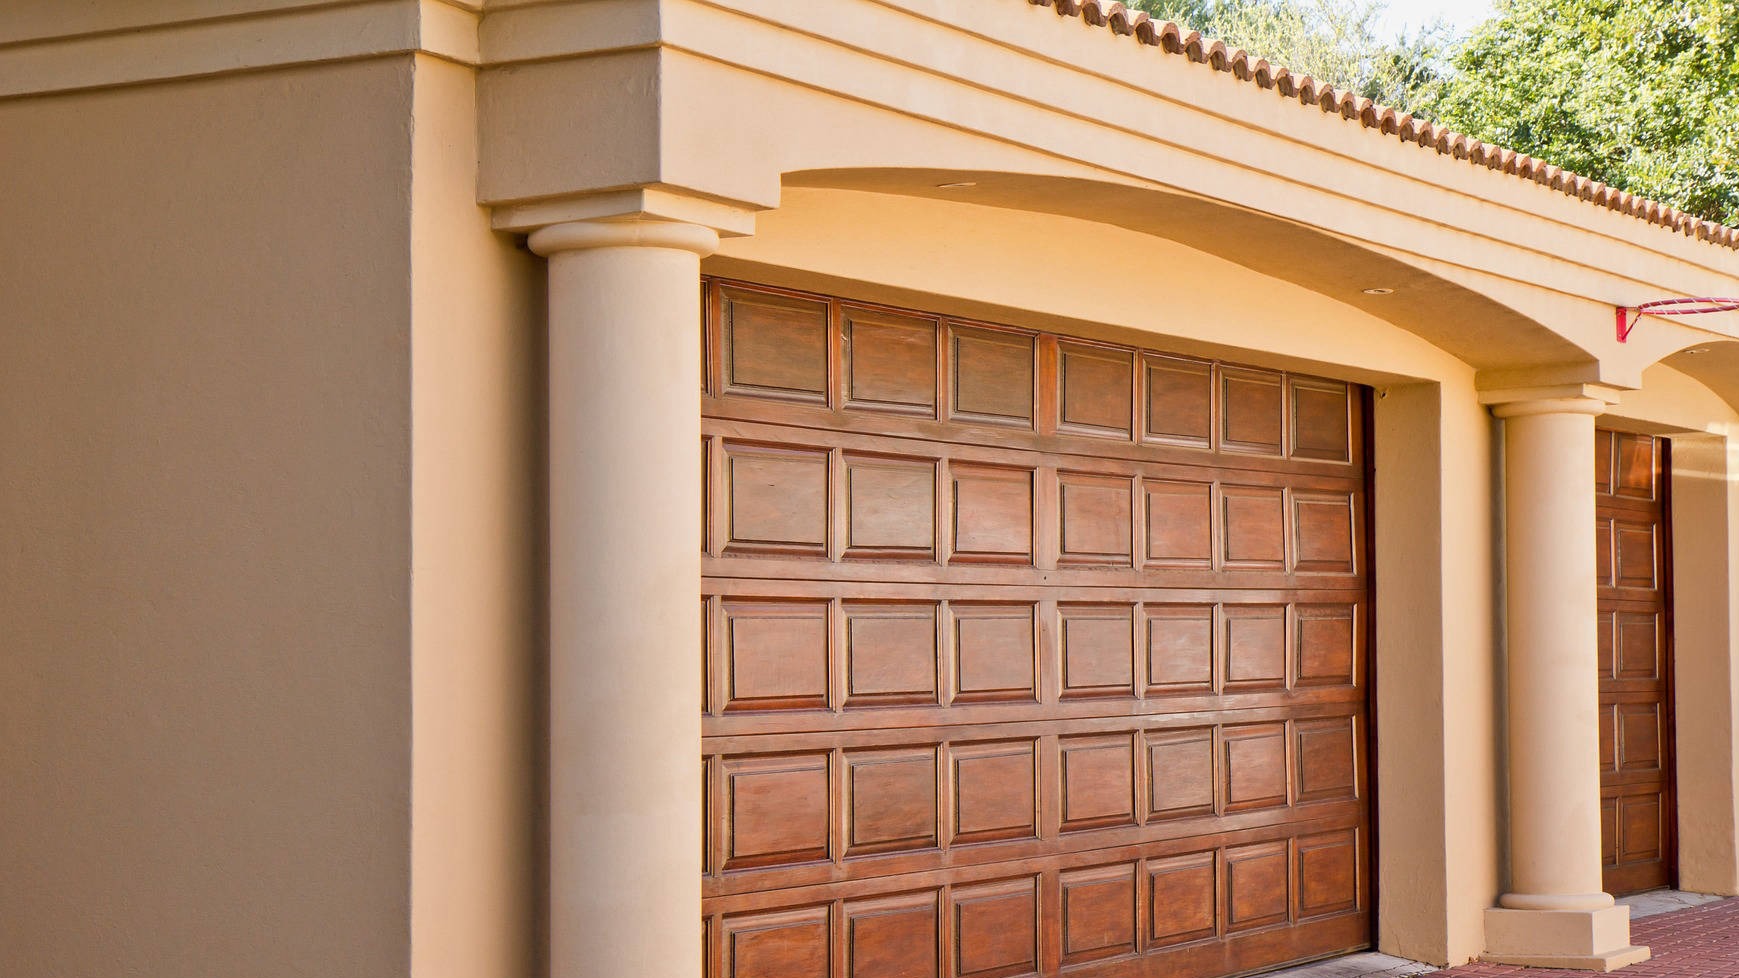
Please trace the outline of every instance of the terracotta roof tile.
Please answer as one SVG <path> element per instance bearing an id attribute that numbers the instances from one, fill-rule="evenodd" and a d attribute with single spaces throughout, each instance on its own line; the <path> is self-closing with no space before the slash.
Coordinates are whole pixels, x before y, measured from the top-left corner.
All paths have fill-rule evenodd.
<path id="1" fill-rule="evenodd" d="M 1332 86 L 1277 66 L 1169 21 L 1155 21 L 1146 12 L 1128 10 L 1122 3 L 1103 0 L 1026 0 L 1030 5 L 1052 8 L 1059 16 L 1078 17 L 1090 25 L 1109 28 L 1116 35 L 1133 37 L 1136 42 L 1210 67 L 1320 110 L 1451 157 L 1530 180 L 1572 196 L 1714 244 L 1739 250 L 1739 229 L 1704 220 L 1658 202 L 1636 196 L 1505 147 L 1490 144 L 1396 111 L 1350 92 L 1337 92 Z"/>

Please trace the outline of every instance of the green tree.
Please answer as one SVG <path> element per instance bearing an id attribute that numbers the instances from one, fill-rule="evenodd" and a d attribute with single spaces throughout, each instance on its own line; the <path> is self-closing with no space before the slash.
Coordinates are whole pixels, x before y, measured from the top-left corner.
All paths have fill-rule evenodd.
<path id="1" fill-rule="evenodd" d="M 1503 0 L 1497 16 L 1480 27 L 1454 55 L 1451 77 L 1428 93 L 1419 107 L 1448 126 L 1713 220 L 1739 224 L 1739 0 Z"/>
<path id="2" fill-rule="evenodd" d="M 1133 5 L 1155 17 L 1178 22 L 1293 71 L 1402 109 L 1431 100 L 1443 74 L 1443 56 L 1452 37 L 1442 24 L 1429 27 L 1411 37 L 1384 38 L 1379 33 L 1376 23 L 1385 6 L 1382 0 L 1138 0 Z"/>

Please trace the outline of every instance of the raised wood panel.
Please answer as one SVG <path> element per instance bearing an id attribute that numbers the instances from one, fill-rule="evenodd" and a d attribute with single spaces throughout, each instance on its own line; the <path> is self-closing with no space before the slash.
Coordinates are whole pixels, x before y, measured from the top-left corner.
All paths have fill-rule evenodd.
<path id="1" fill-rule="evenodd" d="M 937 779 L 936 748 L 929 747 L 870 751 L 849 751 L 844 753 L 847 830 L 847 857 L 935 847 L 939 840 L 936 786 Z"/>
<path id="2" fill-rule="evenodd" d="M 1215 629 L 1214 608 L 1210 605 L 1147 605 L 1146 610 L 1148 680 L 1147 693 L 1199 693 L 1211 691 L 1214 683 L 1214 641 Z"/>
<path id="3" fill-rule="evenodd" d="M 1034 512 L 1034 472 L 1030 469 L 957 464 L 950 467 L 953 489 L 952 539 L 953 559 L 958 562 L 1031 564 L 1033 556 Z"/>
<path id="4" fill-rule="evenodd" d="M 1618 863 L 1618 852 L 1619 840 L 1617 810 L 1618 806 L 1618 798 L 1606 798 L 1601 800 L 1602 848 L 1602 856 L 1603 866 L 1610 868 Z"/>
<path id="5" fill-rule="evenodd" d="M 1368 607 L 1365 391 L 1345 383 L 835 298 L 710 280 L 703 336 L 702 566 L 703 930 L 710 978 L 999 978 L 1250 973 L 1369 942 L 1365 716 Z M 1626 632 L 1612 626 L 1610 668 L 1641 690 L 1646 607 Z M 1624 495 L 1621 522 L 1643 525 L 1646 500 Z M 1622 736 L 1610 723 L 1614 765 Z"/>
<path id="6" fill-rule="evenodd" d="M 950 397 L 954 419 L 971 422 L 1011 425 L 1028 428 L 1032 427 L 1035 342 L 1031 335 L 955 325 L 951 330 L 952 392 Z"/>
<path id="7" fill-rule="evenodd" d="M 1656 680 L 1662 677 L 1663 671 L 1660 616 L 1653 612 L 1617 612 L 1612 616 L 1616 647 L 1614 667 L 1616 677 L 1622 679 Z"/>
<path id="8" fill-rule="evenodd" d="M 1225 605 L 1222 610 L 1225 636 L 1223 642 L 1226 657 L 1224 688 L 1229 691 L 1240 690 L 1280 689 L 1286 686 L 1286 608 L 1279 605 Z"/>
<path id="9" fill-rule="evenodd" d="M 727 491 L 729 551 L 825 556 L 828 542 L 828 451 L 820 450 L 724 443 Z"/>
<path id="10" fill-rule="evenodd" d="M 1296 631 L 1296 685 L 1300 687 L 1352 685 L 1356 683 L 1357 636 L 1356 619 L 1357 607 L 1350 605 L 1300 605 L 1295 608 Z"/>
<path id="11" fill-rule="evenodd" d="M 1075 433 L 1120 438 L 1129 438 L 1132 430 L 1134 385 L 1133 356 L 1128 352 L 1061 342 L 1058 349 L 1059 427 Z"/>
<path id="12" fill-rule="evenodd" d="M 1133 953 L 1136 949 L 1138 912 L 1135 863 L 1124 863 L 1062 872 L 1058 878 L 1061 896 L 1062 962 L 1066 966 L 1117 955 Z"/>
<path id="13" fill-rule="evenodd" d="M 1035 972 L 1038 968 L 1038 888 L 1036 878 L 1023 878 L 954 888 L 951 894 L 954 937 L 954 974 L 959 978 L 1006 978 Z"/>
<path id="14" fill-rule="evenodd" d="M 1596 626 L 1597 634 L 1597 656 L 1598 670 L 1602 680 L 1615 678 L 1615 664 L 1616 626 L 1615 613 L 1609 609 L 1602 609 L 1597 612 Z"/>
<path id="15" fill-rule="evenodd" d="M 1147 731 L 1145 738 L 1149 769 L 1148 818 L 1172 818 L 1212 814 L 1215 810 L 1215 789 L 1216 785 L 1214 732 L 1212 728 L 1188 728 L 1184 729 Z"/>
<path id="16" fill-rule="evenodd" d="M 844 558 L 851 559 L 929 560 L 934 554 L 936 505 L 936 464 L 933 460 L 849 455 L 845 455 L 846 533 Z"/>
<path id="17" fill-rule="evenodd" d="M 1293 496 L 1293 534 L 1296 572 L 1303 573 L 1351 574 L 1355 572 L 1354 505 L 1353 494 L 1294 491 Z"/>
<path id="18" fill-rule="evenodd" d="M 1654 524 L 1637 524 L 1619 520 L 1614 526 L 1614 562 L 1615 586 L 1622 588 L 1653 589 L 1656 585 L 1656 557 L 1657 539 Z"/>
<path id="19" fill-rule="evenodd" d="M 825 602 L 805 601 L 771 602 L 725 601 L 723 607 L 727 687 L 724 707 L 726 711 L 825 709 L 829 704 L 828 607 Z"/>
<path id="20" fill-rule="evenodd" d="M 1359 908 L 1359 857 L 1357 834 L 1350 830 L 1299 837 L 1295 845 L 1298 887 L 1298 916 L 1306 918 L 1354 910 Z"/>
<path id="21" fill-rule="evenodd" d="M 1059 608 L 1060 634 L 1063 664 L 1063 696 L 1068 697 L 1095 696 L 1132 696 L 1135 692 L 1134 610 L 1131 606 L 1111 605 L 1064 605 Z"/>
<path id="22" fill-rule="evenodd" d="M 1221 490 L 1223 564 L 1227 569 L 1253 571 L 1284 571 L 1286 556 L 1285 507 L 1283 491 L 1278 488 L 1249 486 L 1223 486 Z"/>
<path id="23" fill-rule="evenodd" d="M 1035 611 L 1033 605 L 1016 605 L 951 603 L 950 610 L 952 620 L 952 660 L 956 702 L 1033 701 L 1037 699 L 1037 661 L 1035 639 Z"/>
<path id="24" fill-rule="evenodd" d="M 1618 858 L 1620 862 L 1660 859 L 1664 837 L 1663 808 L 1659 794 L 1650 793 L 1645 795 L 1621 796 L 1618 800 L 1618 830 L 1619 845 Z"/>
<path id="25" fill-rule="evenodd" d="M 1291 382 L 1292 398 L 1291 457 L 1340 462 L 1349 461 L 1351 457 L 1350 428 L 1350 393 L 1346 384 L 1295 380 Z"/>
<path id="26" fill-rule="evenodd" d="M 1069 832 L 1135 823 L 1134 786 L 1135 754 L 1133 740 L 1128 735 L 1115 734 L 1103 736 L 1090 735 L 1059 738 L 1062 831 Z"/>
<path id="27" fill-rule="evenodd" d="M 827 859 L 831 852 L 829 840 L 829 756 L 825 753 L 757 756 L 725 758 L 723 768 L 728 800 L 725 815 L 726 871 Z"/>
<path id="28" fill-rule="evenodd" d="M 849 409 L 889 411 L 931 418 L 936 414 L 938 369 L 937 344 L 938 327 L 936 321 L 847 306 L 842 309 L 845 365 L 845 406 Z"/>
<path id="29" fill-rule="evenodd" d="M 1615 433 L 1614 438 L 1617 451 L 1613 476 L 1612 492 L 1616 496 L 1647 500 L 1655 499 L 1658 468 L 1656 454 L 1658 438 L 1630 433 Z"/>
<path id="30" fill-rule="evenodd" d="M 826 905 L 726 918 L 723 931 L 727 954 L 726 975 L 730 978 L 823 978 L 832 974 L 831 957 L 830 911 Z"/>
<path id="31" fill-rule="evenodd" d="M 1283 722 L 1229 726 L 1221 731 L 1224 780 L 1223 792 L 1225 811 L 1234 812 L 1283 806 L 1288 803 L 1288 776 L 1286 726 Z"/>
<path id="32" fill-rule="evenodd" d="M 952 842 L 957 845 L 1034 837 L 1037 830 L 1037 753 L 1035 741 L 1026 740 L 951 745 L 954 825 Z"/>
<path id="33" fill-rule="evenodd" d="M 1616 707 L 1617 753 L 1618 769 L 1623 772 L 1659 772 L 1662 766 L 1662 705 L 1658 703 L 1620 703 Z"/>
<path id="34" fill-rule="evenodd" d="M 1596 554 L 1596 580 L 1598 586 L 1609 587 L 1614 584 L 1614 545 L 1613 540 L 1614 522 L 1611 516 L 1597 516 L 1595 526 Z"/>
<path id="35" fill-rule="evenodd" d="M 1133 522 L 1132 484 L 1131 479 L 1065 472 L 1058 475 L 1059 493 L 1060 559 L 1065 563 L 1131 565 Z"/>
<path id="36" fill-rule="evenodd" d="M 1614 439 L 1616 432 L 1604 429 L 1597 429 L 1595 439 L 1595 491 L 1597 495 L 1611 495 L 1614 466 Z"/>
<path id="37" fill-rule="evenodd" d="M 1264 455 L 1281 455 L 1283 450 L 1284 408 L 1281 374 L 1273 372 L 1229 367 L 1221 370 L 1221 447 L 1224 451 Z"/>
<path id="38" fill-rule="evenodd" d="M 829 318 L 827 303 L 771 293 L 728 288 L 721 289 L 726 389 L 731 393 L 825 402 L 827 397 Z"/>
<path id="39" fill-rule="evenodd" d="M 1150 940 L 1155 946 L 1164 947 L 1212 937 L 1217 933 L 1218 913 L 1218 857 L 1213 851 L 1152 860 L 1148 864 L 1149 882 Z"/>
<path id="40" fill-rule="evenodd" d="M 1214 565 L 1212 483 L 1149 480 L 1144 483 L 1146 538 L 1145 563 L 1151 567 L 1163 567 L 1209 569 Z"/>
<path id="41" fill-rule="evenodd" d="M 851 978 L 940 978 L 940 895 L 937 890 L 845 902 L 843 914 L 847 936 L 847 972 Z"/>
<path id="42" fill-rule="evenodd" d="M 1144 358 L 1146 377 L 1146 436 L 1147 440 L 1206 450 L 1212 445 L 1214 389 L 1211 365 L 1205 362 L 1169 357 L 1149 356 Z"/>
<path id="43" fill-rule="evenodd" d="M 1281 841 L 1227 848 L 1223 855 L 1227 894 L 1226 930 L 1234 931 L 1263 927 L 1287 921 L 1289 912 L 1290 893 L 1288 843 Z"/>
<path id="44" fill-rule="evenodd" d="M 845 620 L 846 707 L 894 705 L 936 705 L 939 701 L 937 638 L 938 609 L 935 603 L 846 602 L 841 609 Z"/>
<path id="45" fill-rule="evenodd" d="M 1599 755 L 1600 765 L 1603 772 L 1617 772 L 1617 733 L 1616 706 L 1611 704 L 1602 704 L 1599 710 Z"/>
<path id="46" fill-rule="evenodd" d="M 1356 797 L 1357 745 L 1355 718 L 1348 716 L 1295 721 L 1296 798 L 1299 803 L 1346 799 Z"/>

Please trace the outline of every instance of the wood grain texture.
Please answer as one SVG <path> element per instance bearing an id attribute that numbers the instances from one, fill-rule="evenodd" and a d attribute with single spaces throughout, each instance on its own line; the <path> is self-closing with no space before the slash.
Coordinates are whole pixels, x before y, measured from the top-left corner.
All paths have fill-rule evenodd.
<path id="1" fill-rule="evenodd" d="M 1604 886 L 1619 895 L 1677 884 L 1676 810 L 1672 759 L 1672 711 L 1670 513 L 1666 476 L 1669 444 L 1665 439 L 1601 429 L 1596 432 L 1597 631 L 1600 678 L 1600 745 Z"/>
<path id="2" fill-rule="evenodd" d="M 744 283 L 708 281 L 703 429 L 703 771 L 707 819 L 703 911 L 708 977 L 995 978 L 1060 974 L 1210 978 L 1361 947 L 1370 943 L 1369 616 L 1363 392 L 1344 383 Z M 1610 660 L 1633 676 L 1651 668 L 1649 617 L 1612 618 Z M 1662 749 L 1645 713 L 1612 712 L 1613 750 L 1634 769 Z M 1611 815 L 1642 846 L 1655 812 L 1615 802 Z M 1643 573 L 1634 541 L 1613 551 L 1631 580 Z M 1636 493 L 1636 473 L 1616 464 L 1614 482 Z"/>

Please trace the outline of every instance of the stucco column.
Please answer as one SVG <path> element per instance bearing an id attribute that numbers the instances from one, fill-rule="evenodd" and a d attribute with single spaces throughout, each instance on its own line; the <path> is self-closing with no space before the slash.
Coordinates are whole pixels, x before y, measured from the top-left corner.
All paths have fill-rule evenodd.
<path id="1" fill-rule="evenodd" d="M 563 223 L 532 233 L 530 248 L 549 259 L 550 737 L 550 945 L 552 978 L 694 978 L 700 974 L 700 693 L 696 672 L 701 636 L 698 598 L 700 573 L 699 260 L 719 244 L 715 231 L 691 224 L 635 221 Z"/>
<path id="2" fill-rule="evenodd" d="M 1628 911 L 1602 890 L 1599 755 L 1594 468 L 1594 420 L 1606 403 L 1591 396 L 1533 398 L 1495 404 L 1492 412 L 1504 421 L 1504 498 L 1508 683 L 1507 694 L 1509 789 L 1510 890 L 1486 916 L 1487 961 L 1607 971 L 1648 957 L 1647 949 L 1630 946 Z"/>

